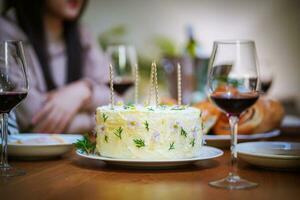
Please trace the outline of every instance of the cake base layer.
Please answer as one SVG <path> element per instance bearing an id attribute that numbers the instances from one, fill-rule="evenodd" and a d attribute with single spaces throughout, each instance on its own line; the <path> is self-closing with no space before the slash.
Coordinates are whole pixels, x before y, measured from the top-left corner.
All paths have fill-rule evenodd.
<path id="1" fill-rule="evenodd" d="M 182 106 L 165 106 L 153 107 L 131 106 L 116 106 L 112 110 L 110 106 L 98 107 L 96 113 L 97 130 L 96 151 L 103 156 L 117 158 L 152 160 L 167 160 L 196 157 L 199 153 L 202 145 L 202 136 L 203 136 L 200 112 L 198 109 Z"/>

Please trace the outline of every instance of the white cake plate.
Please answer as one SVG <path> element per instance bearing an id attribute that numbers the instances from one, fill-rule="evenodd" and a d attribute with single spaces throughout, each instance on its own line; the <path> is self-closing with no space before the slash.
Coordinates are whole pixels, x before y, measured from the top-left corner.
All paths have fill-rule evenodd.
<path id="1" fill-rule="evenodd" d="M 142 168 L 146 168 L 150 169 L 157 168 L 170 168 L 188 165 L 193 164 L 199 161 L 203 161 L 215 158 L 223 155 L 223 151 L 214 147 L 204 146 L 203 145 L 200 155 L 197 157 L 185 159 L 165 160 L 139 160 L 125 159 L 121 159 L 105 157 L 93 154 L 88 155 L 77 150 L 76 153 L 81 157 L 98 161 L 102 161 L 110 165 L 115 165 L 127 167 Z"/>

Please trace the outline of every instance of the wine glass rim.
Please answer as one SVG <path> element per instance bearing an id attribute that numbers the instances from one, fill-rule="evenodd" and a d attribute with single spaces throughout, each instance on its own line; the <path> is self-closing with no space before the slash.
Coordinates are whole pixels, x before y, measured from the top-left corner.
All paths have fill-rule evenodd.
<path id="1" fill-rule="evenodd" d="M 2 40 L 0 41 L 0 45 L 1 45 L 9 43 L 13 43 L 11 44 L 16 43 L 23 43 L 23 41 L 21 40 Z"/>
<path id="2" fill-rule="evenodd" d="M 237 44 L 247 44 L 254 43 L 254 40 L 242 39 L 231 39 L 227 40 L 218 40 L 213 43 L 220 44 L 234 44 L 232 45 Z"/>

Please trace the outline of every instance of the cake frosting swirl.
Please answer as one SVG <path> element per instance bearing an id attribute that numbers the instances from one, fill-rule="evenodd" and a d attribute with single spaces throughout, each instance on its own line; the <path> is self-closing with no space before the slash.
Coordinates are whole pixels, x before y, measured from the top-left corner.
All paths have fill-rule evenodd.
<path id="1" fill-rule="evenodd" d="M 193 108 L 186 106 L 147 106 L 121 105 L 119 106 L 114 106 L 114 110 L 109 106 L 98 107 L 96 111 L 96 130 L 97 134 L 96 145 L 96 151 L 102 156 L 125 159 L 148 160 L 167 160 L 187 158 L 191 158 L 198 155 L 202 147 L 203 125 L 201 119 L 201 113 L 199 109 Z"/>

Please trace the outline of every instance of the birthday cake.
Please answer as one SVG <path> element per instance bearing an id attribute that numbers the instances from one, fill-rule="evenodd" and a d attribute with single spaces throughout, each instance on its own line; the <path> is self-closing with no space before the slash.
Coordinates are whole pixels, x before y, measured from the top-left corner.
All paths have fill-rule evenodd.
<path id="1" fill-rule="evenodd" d="M 203 127 L 200 110 L 186 106 L 160 106 L 162 105 L 154 106 L 124 105 L 113 106 L 113 110 L 109 105 L 96 108 L 96 130 L 97 134 L 96 145 L 96 152 L 102 156 L 115 158 L 143 160 L 167 160 L 189 158 L 196 157 L 201 151 L 203 131 Z"/>

